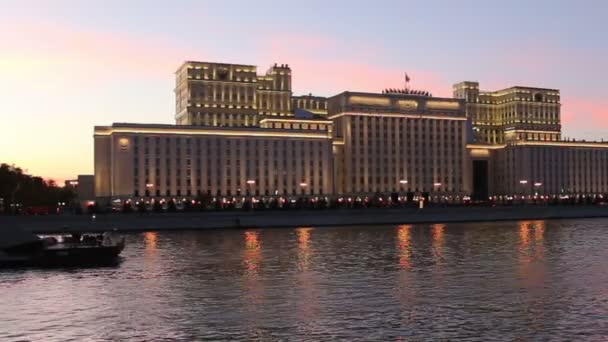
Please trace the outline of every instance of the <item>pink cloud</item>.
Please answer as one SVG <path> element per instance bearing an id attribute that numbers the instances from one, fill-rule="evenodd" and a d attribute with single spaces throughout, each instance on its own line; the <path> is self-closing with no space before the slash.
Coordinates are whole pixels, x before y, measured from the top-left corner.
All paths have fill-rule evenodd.
<path id="1" fill-rule="evenodd" d="M 594 135 L 593 137 L 576 136 L 579 138 L 608 138 L 608 101 L 599 99 L 570 96 L 562 99 L 562 123 L 563 129 L 567 132 L 576 132 L 577 136 L 581 132 L 590 133 Z"/>
<path id="2" fill-rule="evenodd" d="M 3 74 L 14 75 L 51 75 L 60 73 L 64 76 L 88 78 L 112 78 L 129 76 L 159 78 L 168 78 L 188 56 L 197 56 L 194 52 L 174 45 L 169 41 L 157 36 L 152 39 L 128 33 L 122 34 L 79 29 L 46 23 L 18 22 L 8 20 L 0 23 L 0 29 L 4 35 L 0 45 L 0 70 Z"/>

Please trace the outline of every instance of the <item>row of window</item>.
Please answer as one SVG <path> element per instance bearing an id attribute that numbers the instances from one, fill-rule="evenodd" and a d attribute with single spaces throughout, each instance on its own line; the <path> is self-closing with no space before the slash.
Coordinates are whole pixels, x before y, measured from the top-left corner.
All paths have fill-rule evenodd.
<path id="1" fill-rule="evenodd" d="M 279 122 L 272 122 L 269 126 L 270 128 L 289 129 L 315 130 L 327 130 L 329 125 L 327 124 L 313 124 L 301 123 Z"/>
<path id="2" fill-rule="evenodd" d="M 294 189 L 291 191 L 286 190 L 280 191 L 276 188 L 274 191 L 266 190 L 262 191 L 258 190 L 248 190 L 243 191 L 238 189 L 235 191 L 228 189 L 225 191 L 217 190 L 214 192 L 208 189 L 206 190 L 199 189 L 195 192 L 189 189 L 183 192 L 179 189 L 177 191 L 173 192 L 169 190 L 162 191 L 157 189 L 158 190 L 146 190 L 142 191 L 138 190 L 134 191 L 133 196 L 138 197 L 142 196 L 149 197 L 168 197 L 175 196 L 179 197 L 184 196 L 190 197 L 195 196 L 201 196 L 205 194 L 208 196 L 216 195 L 217 196 L 248 196 L 252 195 L 259 196 L 263 195 L 268 196 L 275 195 L 273 196 L 284 195 L 286 196 L 291 195 L 313 195 L 311 194 L 320 195 L 325 194 L 321 188 L 318 192 L 314 192 L 303 189 L 298 190 Z"/>
<path id="3" fill-rule="evenodd" d="M 153 142 L 157 145 L 164 143 L 164 145 L 169 145 L 172 143 L 178 147 L 182 145 L 182 141 L 185 146 L 195 145 L 198 147 L 205 145 L 216 145 L 219 147 L 223 141 L 228 146 L 232 145 L 239 146 L 258 146 L 267 148 L 272 145 L 276 148 L 280 146 L 286 146 L 290 145 L 294 147 L 308 144 L 311 146 L 321 143 L 315 141 L 287 140 L 250 139 L 228 138 L 207 137 L 200 138 L 184 137 L 186 138 L 158 137 L 145 137 L 133 136 L 133 144 L 137 147 L 141 141 L 145 145 L 149 145 Z"/>
<path id="4" fill-rule="evenodd" d="M 444 130 L 449 130 L 453 132 L 458 132 L 462 127 L 462 121 L 450 120 L 441 120 L 422 118 L 418 119 L 404 118 L 389 118 L 389 119 L 381 117 L 376 118 L 374 117 L 355 117 L 352 121 L 352 127 L 355 129 L 362 129 L 366 127 L 369 129 L 374 128 L 378 129 L 385 128 L 385 130 L 391 129 L 399 126 L 402 130 L 413 129 L 418 130 L 422 129 L 439 131 Z"/>
<path id="5" fill-rule="evenodd" d="M 326 101 L 320 100 L 322 101 L 311 99 L 293 99 L 292 97 L 292 107 L 297 108 L 307 109 L 320 110 L 325 110 L 327 109 L 327 105 Z"/>
<path id="6" fill-rule="evenodd" d="M 234 186 L 244 188 L 253 187 L 249 182 L 253 179 L 259 179 L 259 181 L 254 181 L 254 184 L 259 184 L 263 187 L 267 185 L 277 187 L 281 184 L 283 188 L 287 188 L 290 186 L 295 188 L 301 186 L 302 182 L 306 184 L 306 187 L 314 188 L 318 185 L 321 189 L 324 185 L 323 177 L 318 178 L 318 183 L 316 183 L 314 177 L 310 176 L 310 181 L 299 180 L 293 177 L 288 181 L 287 178 L 282 178 L 280 182 L 278 178 L 273 178 L 271 182 L 267 177 L 253 177 L 247 178 L 247 182 L 242 178 L 235 179 L 234 184 L 229 177 L 223 178 L 215 178 L 215 185 L 211 178 L 207 178 L 204 182 L 200 177 L 194 182 L 197 187 L 201 187 L 204 183 L 209 188 L 215 186 L 219 188 L 224 187 L 223 180 L 225 180 L 225 186 L 230 187 Z M 165 186 L 169 188 L 173 186 L 180 187 L 192 187 L 193 183 L 191 178 L 182 179 L 180 178 L 173 178 L 173 185 L 172 184 L 171 179 L 166 178 Z M 161 187 L 160 177 L 151 182 L 149 178 L 146 178 L 144 183 L 140 183 L 140 177 L 135 177 L 133 182 L 134 188 L 147 187 L 155 186 L 156 187 Z"/>
<path id="7" fill-rule="evenodd" d="M 462 188 L 458 187 L 449 187 L 445 186 L 441 187 L 436 187 L 431 184 L 434 184 L 430 182 L 428 186 L 416 187 L 408 187 L 407 189 L 403 189 L 395 187 L 385 186 L 369 186 L 365 187 L 363 186 L 352 189 L 346 192 L 364 192 L 371 193 L 394 192 L 432 192 L 462 192 Z"/>
<path id="8" fill-rule="evenodd" d="M 531 149 L 529 155 L 523 154 L 521 150 L 518 154 L 511 150 L 507 152 L 504 158 L 506 165 L 504 175 L 499 178 L 503 180 L 514 180 L 505 184 L 507 189 L 523 191 L 527 187 L 518 183 L 521 178 L 530 178 L 528 187 L 532 188 L 534 183 L 542 184 L 535 190 L 543 192 L 558 192 L 562 190 L 567 191 L 589 191 L 593 189 L 601 191 L 608 191 L 608 151 L 591 151 L 569 150 L 560 151 L 540 149 Z M 526 169 L 522 169 L 522 165 L 527 165 Z M 529 160 L 529 164 L 524 163 Z"/>

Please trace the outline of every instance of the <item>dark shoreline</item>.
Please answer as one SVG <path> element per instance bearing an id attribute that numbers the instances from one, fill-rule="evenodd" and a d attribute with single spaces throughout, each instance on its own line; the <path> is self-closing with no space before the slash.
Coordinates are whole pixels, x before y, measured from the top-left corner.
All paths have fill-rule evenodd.
<path id="1" fill-rule="evenodd" d="M 83 231 L 94 232 L 114 229 L 125 232 L 162 231 L 172 230 L 177 231 L 195 230 L 273 228 L 350 226 L 449 223 L 482 222 L 600 218 L 608 217 L 608 206 L 524 206 L 502 207 L 447 207 L 426 208 L 421 210 L 410 208 L 380 209 L 343 209 L 316 211 L 312 210 L 242 212 L 206 212 L 149 214 L 98 214 L 94 219 L 89 215 L 29 216 L 0 216 L 0 229 L 20 228 L 37 233 L 53 233 L 75 231 Z"/>

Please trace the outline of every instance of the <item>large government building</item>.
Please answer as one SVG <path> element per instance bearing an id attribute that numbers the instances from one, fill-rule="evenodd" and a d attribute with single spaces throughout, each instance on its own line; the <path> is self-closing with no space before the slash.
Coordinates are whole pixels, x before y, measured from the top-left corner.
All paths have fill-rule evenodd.
<path id="1" fill-rule="evenodd" d="M 328 98 L 312 95 L 294 96 L 292 92 L 292 71 L 287 64 L 275 64 L 262 74 L 258 74 L 257 66 L 187 61 L 176 70 L 175 103 L 175 125 L 123 123 L 95 127 L 95 195 L 98 201 L 121 201 L 131 199 L 161 200 L 169 198 L 190 199 L 203 195 L 219 198 L 270 197 L 366 196 L 400 194 L 426 194 L 432 199 L 458 201 L 470 196 L 481 200 L 496 196 L 597 196 L 608 193 L 608 143 L 566 141 L 561 138 L 560 95 L 558 90 L 527 87 L 514 87 L 497 91 L 481 91 L 477 82 L 463 82 L 455 85 L 452 98 L 433 97 L 429 92 L 411 89 L 386 89 L 376 93 L 347 91 Z"/>

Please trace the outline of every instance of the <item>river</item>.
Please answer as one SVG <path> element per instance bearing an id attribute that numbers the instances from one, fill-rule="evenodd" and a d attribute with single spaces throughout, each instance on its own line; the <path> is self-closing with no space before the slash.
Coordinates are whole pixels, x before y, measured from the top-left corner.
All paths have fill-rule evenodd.
<path id="1" fill-rule="evenodd" d="M 87 269 L 25 270 L 0 270 L 0 340 L 66 341 L 165 340 L 279 340 L 312 341 L 325 340 L 372 341 L 467 340 L 475 341 L 550 340 L 608 340 L 608 219 L 588 219 L 573 221 L 529 221 L 488 223 L 316 228 L 152 232 L 128 234 L 123 263 L 115 267 Z"/>

